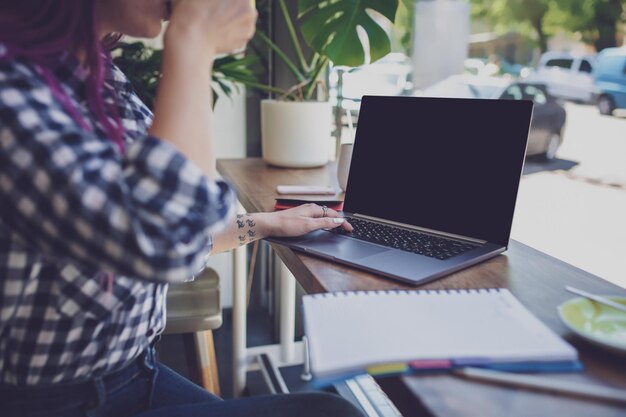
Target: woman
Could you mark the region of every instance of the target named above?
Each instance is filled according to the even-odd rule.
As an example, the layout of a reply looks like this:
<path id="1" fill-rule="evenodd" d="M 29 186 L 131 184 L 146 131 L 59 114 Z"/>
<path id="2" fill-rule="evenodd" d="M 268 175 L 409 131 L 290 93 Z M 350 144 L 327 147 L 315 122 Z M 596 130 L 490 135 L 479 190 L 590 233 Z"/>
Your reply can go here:
<path id="1" fill-rule="evenodd" d="M 351 406 L 336 397 L 322 394 L 270 397 L 223 401 L 194 386 L 154 360 L 153 346 L 164 326 L 164 301 L 167 283 L 187 280 L 203 266 L 206 253 L 226 250 L 269 235 L 291 236 L 322 228 L 351 227 L 333 211 L 310 205 L 278 213 L 245 214 L 245 222 L 233 215 L 233 194 L 226 183 L 210 180 L 215 170 L 211 136 L 212 127 L 210 69 L 215 56 L 243 47 L 253 34 L 256 17 L 249 0 L 181 0 L 171 4 L 163 0 L 1 0 L 0 17 L 0 400 L 3 416 L 159 416 L 164 415 L 215 416 L 360 415 Z M 163 17 L 171 18 L 165 37 L 164 71 L 153 116 L 139 100 L 123 74 L 111 64 L 105 44 L 121 34 L 143 37 L 157 37 Z"/>

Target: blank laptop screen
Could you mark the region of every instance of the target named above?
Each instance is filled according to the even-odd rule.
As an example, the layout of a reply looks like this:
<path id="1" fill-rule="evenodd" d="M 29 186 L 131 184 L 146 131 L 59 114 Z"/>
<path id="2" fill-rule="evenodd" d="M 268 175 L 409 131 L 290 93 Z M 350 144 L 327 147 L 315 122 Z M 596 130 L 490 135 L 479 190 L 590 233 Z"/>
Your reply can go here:
<path id="1" fill-rule="evenodd" d="M 362 102 L 349 176 L 344 207 L 345 212 L 356 213 L 484 240 L 504 246 L 508 245 L 518 187 L 524 160 L 532 109 L 531 101 L 365 96 Z"/>

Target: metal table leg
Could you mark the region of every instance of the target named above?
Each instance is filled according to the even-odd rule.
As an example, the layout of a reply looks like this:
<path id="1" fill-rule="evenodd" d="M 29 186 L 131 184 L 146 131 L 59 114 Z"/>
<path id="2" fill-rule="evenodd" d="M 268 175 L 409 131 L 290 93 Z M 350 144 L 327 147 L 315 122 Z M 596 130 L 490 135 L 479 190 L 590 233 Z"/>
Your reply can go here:
<path id="1" fill-rule="evenodd" d="M 278 260 L 280 263 L 280 316 L 280 333 L 281 355 L 283 362 L 291 362 L 294 356 L 295 320 L 295 295 L 296 293 L 295 278 L 282 261 Z"/>
<path id="2" fill-rule="evenodd" d="M 244 246 L 233 250 L 233 306 L 232 310 L 233 318 L 233 396 L 236 398 L 241 395 L 246 385 L 247 355 L 247 342 L 246 338 L 247 320 L 246 314 L 247 308 L 246 292 L 247 290 L 247 256 L 246 247 Z"/>

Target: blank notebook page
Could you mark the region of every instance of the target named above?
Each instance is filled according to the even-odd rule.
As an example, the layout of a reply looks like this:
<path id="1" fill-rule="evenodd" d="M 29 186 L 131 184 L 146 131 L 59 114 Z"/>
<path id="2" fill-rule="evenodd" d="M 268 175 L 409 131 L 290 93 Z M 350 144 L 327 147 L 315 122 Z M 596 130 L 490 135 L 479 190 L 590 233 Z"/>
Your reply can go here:
<path id="1" fill-rule="evenodd" d="M 312 369 L 315 374 L 344 371 L 376 364 L 426 359 L 462 359 L 479 358 L 495 362 L 508 363 L 531 361 L 551 361 L 576 360 L 577 352 L 539 321 L 506 289 L 485 290 L 433 291 L 386 291 L 333 293 L 304 296 L 305 331 L 308 336 Z"/>

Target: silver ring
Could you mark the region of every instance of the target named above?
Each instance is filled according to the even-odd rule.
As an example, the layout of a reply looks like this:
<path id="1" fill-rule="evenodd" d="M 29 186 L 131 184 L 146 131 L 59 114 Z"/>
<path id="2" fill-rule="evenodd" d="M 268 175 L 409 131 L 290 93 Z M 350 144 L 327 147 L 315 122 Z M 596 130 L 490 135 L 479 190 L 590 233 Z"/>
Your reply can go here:
<path id="1" fill-rule="evenodd" d="M 327 217 L 328 207 L 326 205 L 322 205 L 323 215 L 322 217 Z"/>

